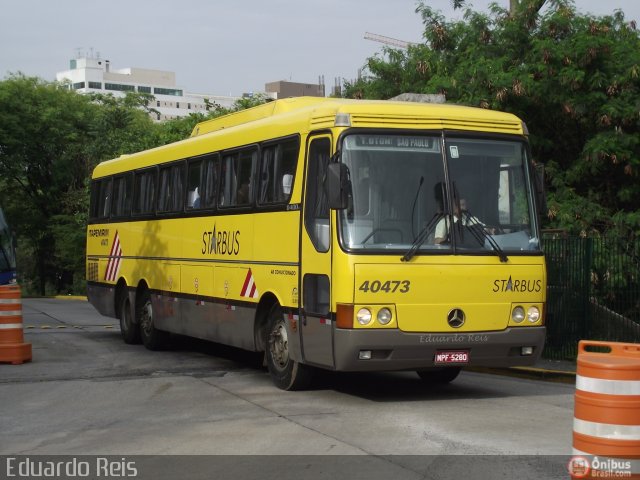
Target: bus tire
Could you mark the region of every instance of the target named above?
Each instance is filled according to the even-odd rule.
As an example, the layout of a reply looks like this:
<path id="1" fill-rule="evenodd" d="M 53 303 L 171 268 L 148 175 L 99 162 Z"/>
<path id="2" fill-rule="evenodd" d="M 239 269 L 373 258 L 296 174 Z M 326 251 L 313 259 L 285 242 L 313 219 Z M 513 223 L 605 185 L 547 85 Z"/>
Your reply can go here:
<path id="1" fill-rule="evenodd" d="M 273 382 L 279 388 L 285 390 L 302 390 L 306 388 L 310 385 L 312 375 L 312 371 L 310 367 L 294 360 L 289 356 L 287 327 L 284 319 L 282 310 L 279 305 L 275 304 L 271 309 L 268 315 L 265 346 L 266 344 L 266 363 Z"/>
<path id="2" fill-rule="evenodd" d="M 416 372 L 423 381 L 430 384 L 441 385 L 447 384 L 455 380 L 461 371 L 461 367 L 446 367 L 442 368 L 429 369 L 421 370 L 417 370 Z"/>
<path id="3" fill-rule="evenodd" d="M 153 351 L 165 348 L 168 341 L 168 333 L 155 328 L 154 323 L 154 313 L 150 295 L 148 290 L 143 290 L 140 300 L 136 302 L 137 304 L 136 314 L 139 326 L 139 329 L 142 342 L 146 348 Z"/>
<path id="4" fill-rule="evenodd" d="M 132 314 L 131 303 L 126 291 L 120 296 L 119 307 L 120 330 L 123 341 L 127 344 L 137 344 L 141 343 L 140 331 L 139 324 L 134 321 L 134 315 Z"/>

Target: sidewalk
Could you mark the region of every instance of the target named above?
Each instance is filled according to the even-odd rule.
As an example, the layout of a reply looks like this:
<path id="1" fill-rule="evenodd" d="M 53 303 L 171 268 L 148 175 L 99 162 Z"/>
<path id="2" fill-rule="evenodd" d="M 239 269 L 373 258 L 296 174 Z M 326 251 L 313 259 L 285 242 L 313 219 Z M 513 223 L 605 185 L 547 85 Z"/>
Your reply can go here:
<path id="1" fill-rule="evenodd" d="M 534 366 L 528 367 L 495 368 L 485 367 L 470 367 L 469 370 L 484 373 L 524 378 L 535 378 L 547 381 L 571 384 L 575 384 L 576 370 L 576 364 L 572 362 L 566 361 L 551 360 L 540 358 Z"/>
<path id="2" fill-rule="evenodd" d="M 536 377 L 544 380 L 565 383 L 575 384 L 576 378 L 576 366 L 575 362 L 554 360 L 540 358 L 533 367 L 512 367 L 510 370 L 522 373 L 529 377 Z"/>

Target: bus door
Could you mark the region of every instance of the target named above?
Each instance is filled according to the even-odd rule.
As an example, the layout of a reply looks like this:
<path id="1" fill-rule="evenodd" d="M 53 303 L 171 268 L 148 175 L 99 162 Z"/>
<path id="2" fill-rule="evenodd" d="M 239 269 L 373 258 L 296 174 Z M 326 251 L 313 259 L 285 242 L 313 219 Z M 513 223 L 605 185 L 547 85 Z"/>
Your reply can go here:
<path id="1" fill-rule="evenodd" d="M 305 362 L 333 368 L 332 324 L 330 310 L 331 251 L 330 212 L 324 186 L 324 179 L 331 156 L 332 139 L 330 135 L 317 135 L 310 138 L 307 146 L 306 185 L 303 206 L 303 227 L 301 231 L 301 292 L 302 308 L 300 317 L 303 357 Z"/>

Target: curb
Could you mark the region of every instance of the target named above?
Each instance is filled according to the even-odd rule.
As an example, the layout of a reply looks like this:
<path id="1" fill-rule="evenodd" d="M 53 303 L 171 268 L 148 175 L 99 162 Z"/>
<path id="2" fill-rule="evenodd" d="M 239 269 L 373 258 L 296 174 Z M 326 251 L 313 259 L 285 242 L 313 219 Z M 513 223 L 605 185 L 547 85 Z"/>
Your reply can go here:
<path id="1" fill-rule="evenodd" d="M 55 295 L 47 296 L 29 295 L 25 295 L 21 298 L 26 299 L 48 299 L 71 300 L 82 300 L 86 301 L 88 300 L 86 295 Z"/>
<path id="2" fill-rule="evenodd" d="M 465 370 L 481 373 L 489 373 L 489 374 L 506 376 L 529 379 L 535 379 L 558 383 L 575 384 L 576 376 L 576 372 L 568 371 L 552 370 L 535 367 L 517 367 L 501 368 L 479 367 L 470 367 Z"/>

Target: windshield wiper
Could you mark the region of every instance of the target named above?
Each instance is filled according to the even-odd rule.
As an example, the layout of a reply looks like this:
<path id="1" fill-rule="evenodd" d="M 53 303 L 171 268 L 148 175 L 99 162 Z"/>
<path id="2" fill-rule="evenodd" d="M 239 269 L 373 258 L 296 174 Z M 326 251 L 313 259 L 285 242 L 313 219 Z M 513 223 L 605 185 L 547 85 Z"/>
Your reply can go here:
<path id="1" fill-rule="evenodd" d="M 436 213 L 431 219 L 423 228 L 418 234 L 411 246 L 409 250 L 401 257 L 401 261 L 406 262 L 410 261 L 415 255 L 417 251 L 422 245 L 426 240 L 438 221 L 444 215 Z"/>
<path id="2" fill-rule="evenodd" d="M 499 257 L 500 261 L 504 263 L 508 262 L 508 257 L 493 237 L 485 231 L 483 224 L 479 223 L 470 225 L 467 229 L 472 234 L 479 244 L 483 244 L 485 240 L 486 240 Z M 476 218 L 467 210 L 460 216 L 465 215 L 469 218 Z M 477 226 L 481 228 L 472 228 Z"/>

